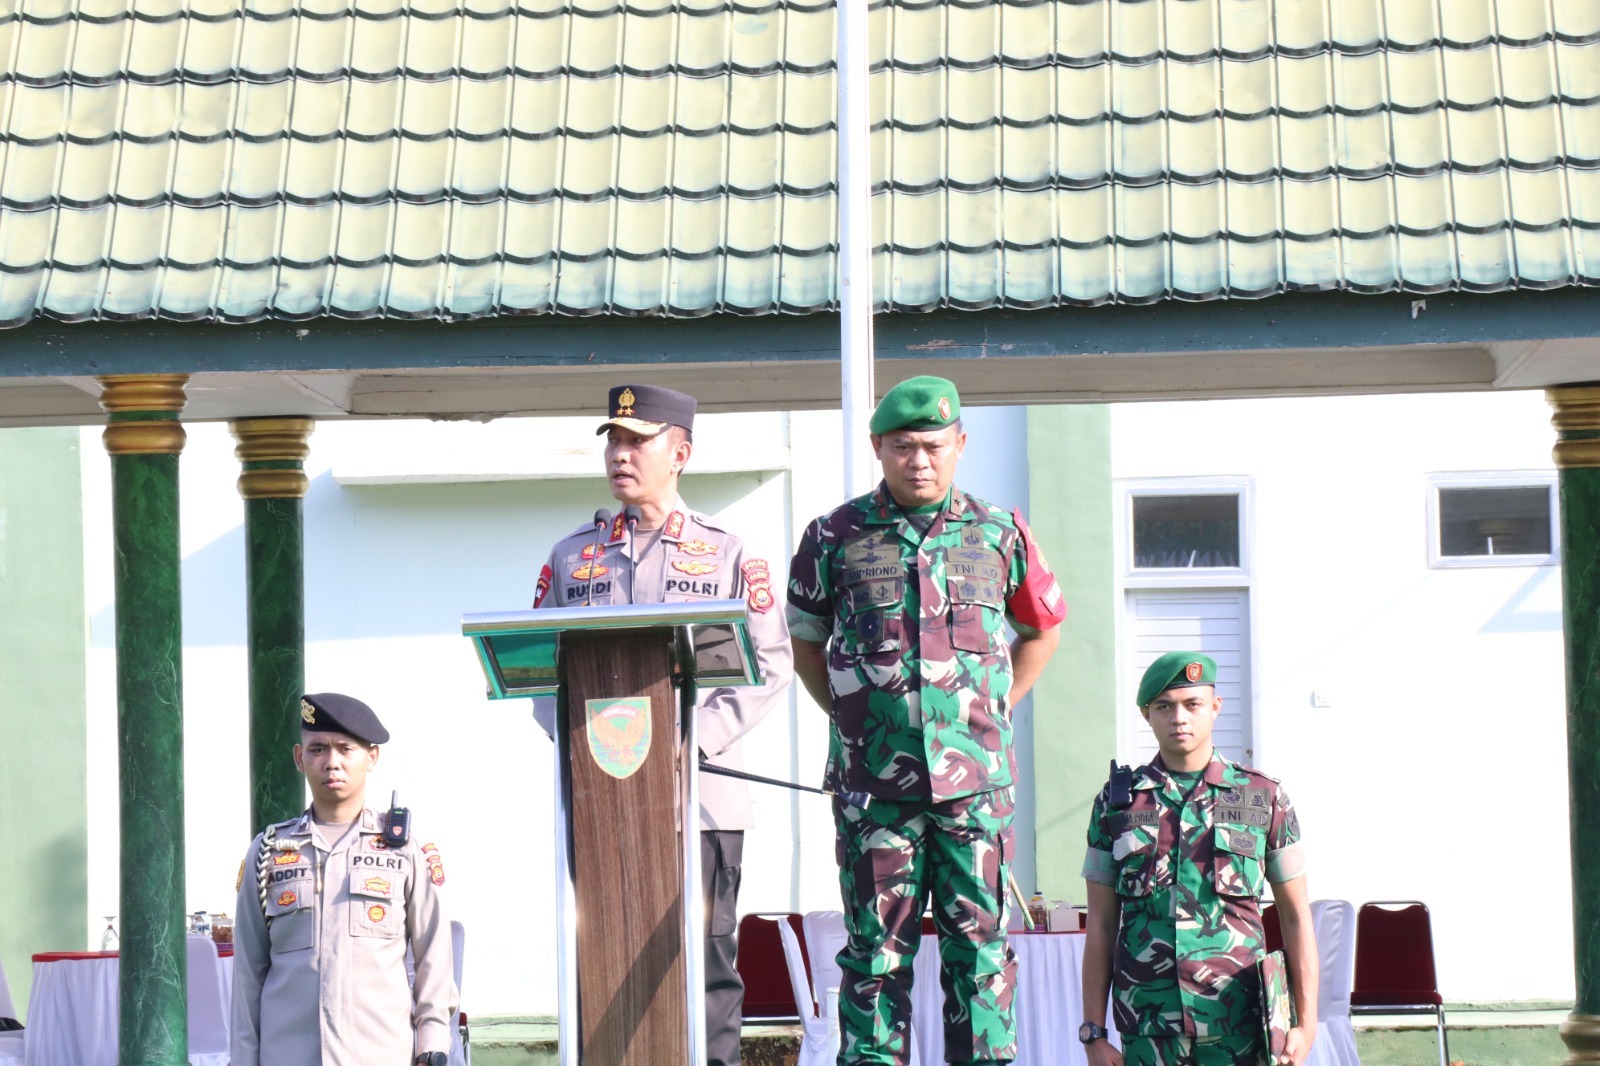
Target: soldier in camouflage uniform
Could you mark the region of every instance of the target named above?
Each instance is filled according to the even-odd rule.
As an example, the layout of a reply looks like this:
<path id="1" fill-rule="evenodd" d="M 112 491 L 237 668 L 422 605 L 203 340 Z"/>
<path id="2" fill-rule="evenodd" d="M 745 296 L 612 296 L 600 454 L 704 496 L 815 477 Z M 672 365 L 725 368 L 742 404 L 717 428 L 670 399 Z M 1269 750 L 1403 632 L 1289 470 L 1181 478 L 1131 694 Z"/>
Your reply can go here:
<path id="1" fill-rule="evenodd" d="M 841 1064 L 905 1064 L 909 1056 L 912 967 L 930 894 L 940 947 L 947 1057 L 951 1063 L 997 1063 L 1013 1059 L 1015 963 L 1004 934 L 1016 767 L 1012 747 L 1011 707 L 1028 691 L 1057 645 L 1065 604 L 1022 519 L 955 488 L 952 479 L 965 442 L 956 389 L 943 379 L 922 376 L 887 393 L 869 426 L 885 479 L 874 492 L 848 502 L 808 526 L 790 568 L 789 617 L 797 674 L 832 718 L 826 784 L 838 792 L 870 796 L 865 808 L 836 798 L 837 851 L 848 939 L 840 961 Z M 1007 620 L 1018 634 L 1008 644 Z"/>
<path id="2" fill-rule="evenodd" d="M 1303 1063 L 1316 1032 L 1317 963 L 1297 816 L 1278 781 L 1226 759 L 1212 747 L 1211 732 L 1222 701 L 1215 695 L 1216 662 L 1203 654 L 1179 651 L 1161 655 L 1143 676 L 1137 697 L 1142 714 L 1155 733 L 1161 753 L 1152 763 L 1134 770 L 1119 767 L 1092 807 L 1084 869 L 1089 901 L 1088 934 L 1083 968 L 1084 1024 L 1080 1033 L 1092 1066 L 1255 1066 L 1266 1063 L 1258 963 L 1265 953 L 1259 898 L 1266 882 L 1273 886 L 1298 1024 L 1290 1030 L 1281 1063 Z M 1103 1025 L 1108 990 L 1114 993 L 1113 1012 L 1123 1051 L 1112 1048 Z"/>

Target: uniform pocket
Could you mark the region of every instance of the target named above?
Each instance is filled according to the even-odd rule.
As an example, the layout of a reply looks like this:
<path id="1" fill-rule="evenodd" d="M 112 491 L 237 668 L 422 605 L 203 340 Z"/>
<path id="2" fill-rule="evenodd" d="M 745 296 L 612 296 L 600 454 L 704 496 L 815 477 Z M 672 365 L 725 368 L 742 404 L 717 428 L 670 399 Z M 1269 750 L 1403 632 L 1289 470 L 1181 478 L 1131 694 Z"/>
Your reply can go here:
<path id="1" fill-rule="evenodd" d="M 864 656 L 883 654 L 897 654 L 903 647 L 902 607 L 904 595 L 904 581 L 900 577 L 862 582 L 845 588 L 846 632 L 842 648 L 846 654 Z"/>
<path id="2" fill-rule="evenodd" d="M 264 914 L 270 920 L 268 931 L 271 955 L 312 948 L 313 943 L 314 915 L 311 878 L 277 883 L 269 888 Z"/>
<path id="3" fill-rule="evenodd" d="M 389 938 L 399 937 L 402 930 L 402 916 L 399 904 L 401 881 L 396 870 L 380 873 L 362 873 L 352 872 L 349 887 L 350 909 L 350 933 L 354 936 Z"/>
<path id="4" fill-rule="evenodd" d="M 1249 828 L 1230 826 L 1215 826 L 1214 831 L 1214 886 L 1218 895 L 1239 898 L 1255 898 L 1261 895 L 1264 876 L 1265 838 L 1263 833 Z"/>
<path id="5" fill-rule="evenodd" d="M 978 653 L 986 653 L 993 650 L 1003 630 L 999 583 L 988 579 L 967 577 L 949 577 L 947 581 L 947 596 L 949 603 L 952 646 L 956 649 Z"/>
<path id="6" fill-rule="evenodd" d="M 1154 890 L 1158 829 L 1154 824 L 1131 827 L 1119 834 L 1113 841 L 1112 856 L 1117 869 L 1116 890 L 1119 896 L 1130 898 L 1148 897 Z"/>

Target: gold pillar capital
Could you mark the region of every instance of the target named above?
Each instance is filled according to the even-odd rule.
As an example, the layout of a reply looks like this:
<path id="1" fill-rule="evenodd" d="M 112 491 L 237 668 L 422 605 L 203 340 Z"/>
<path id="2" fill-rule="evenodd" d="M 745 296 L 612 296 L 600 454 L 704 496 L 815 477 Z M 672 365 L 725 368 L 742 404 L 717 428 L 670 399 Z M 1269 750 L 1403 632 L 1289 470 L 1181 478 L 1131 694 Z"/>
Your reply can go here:
<path id="1" fill-rule="evenodd" d="M 1600 1016 L 1573 1013 L 1560 1024 L 1559 1031 L 1561 1038 L 1568 1048 L 1568 1054 L 1563 1066 L 1589 1066 L 1600 1063 Z"/>
<path id="2" fill-rule="evenodd" d="M 230 430 L 238 443 L 234 453 L 244 467 L 237 483 L 238 490 L 243 499 L 303 498 L 308 490 L 308 481 L 302 465 L 309 452 L 308 439 L 314 428 L 314 419 L 302 417 L 263 417 L 232 420 Z"/>
<path id="3" fill-rule="evenodd" d="M 142 454 L 179 454 L 187 436 L 178 418 L 186 402 L 185 386 L 190 377 L 185 374 L 107 375 L 97 379 L 102 387 L 100 404 L 110 419 L 102 437 L 108 453 L 114 456 Z"/>
<path id="4" fill-rule="evenodd" d="M 1555 463 L 1560 468 L 1600 468 L 1600 385 L 1584 384 L 1546 389 L 1546 395 L 1554 410 L 1552 421 L 1559 438 L 1553 452 Z"/>

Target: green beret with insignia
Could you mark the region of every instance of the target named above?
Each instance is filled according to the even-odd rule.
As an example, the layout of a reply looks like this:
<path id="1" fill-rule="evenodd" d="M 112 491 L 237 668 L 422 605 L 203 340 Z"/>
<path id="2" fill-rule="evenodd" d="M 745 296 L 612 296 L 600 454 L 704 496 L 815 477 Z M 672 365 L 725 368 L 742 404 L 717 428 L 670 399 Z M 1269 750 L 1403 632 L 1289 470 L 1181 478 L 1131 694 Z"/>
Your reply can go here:
<path id="1" fill-rule="evenodd" d="M 1201 653 L 1188 651 L 1172 651 L 1164 654 L 1155 660 L 1144 673 L 1137 692 L 1137 706 L 1142 709 L 1162 693 L 1170 689 L 1202 685 L 1215 685 L 1217 666 L 1213 659 Z"/>
<path id="2" fill-rule="evenodd" d="M 887 392 L 878 405 L 869 424 L 870 433 L 877 435 L 903 429 L 919 430 L 944 428 L 960 420 L 961 411 L 959 395 L 953 383 L 946 379 L 933 376 L 918 376 L 899 383 Z"/>

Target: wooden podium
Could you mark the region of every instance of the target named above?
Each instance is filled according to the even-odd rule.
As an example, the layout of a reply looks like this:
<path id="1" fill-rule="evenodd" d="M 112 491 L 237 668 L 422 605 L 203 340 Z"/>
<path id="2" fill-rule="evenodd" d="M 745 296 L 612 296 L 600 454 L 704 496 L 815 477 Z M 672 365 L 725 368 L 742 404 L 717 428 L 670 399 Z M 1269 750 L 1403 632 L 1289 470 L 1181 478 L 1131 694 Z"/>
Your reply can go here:
<path id="1" fill-rule="evenodd" d="M 694 711 L 697 688 L 762 683 L 742 599 L 689 603 L 617 605 L 462 616 L 462 630 L 476 645 L 492 699 L 557 695 L 555 780 L 558 827 L 556 851 L 560 1062 L 565 1066 L 657 1066 L 704 1061 L 703 897 L 700 883 L 698 761 Z"/>

